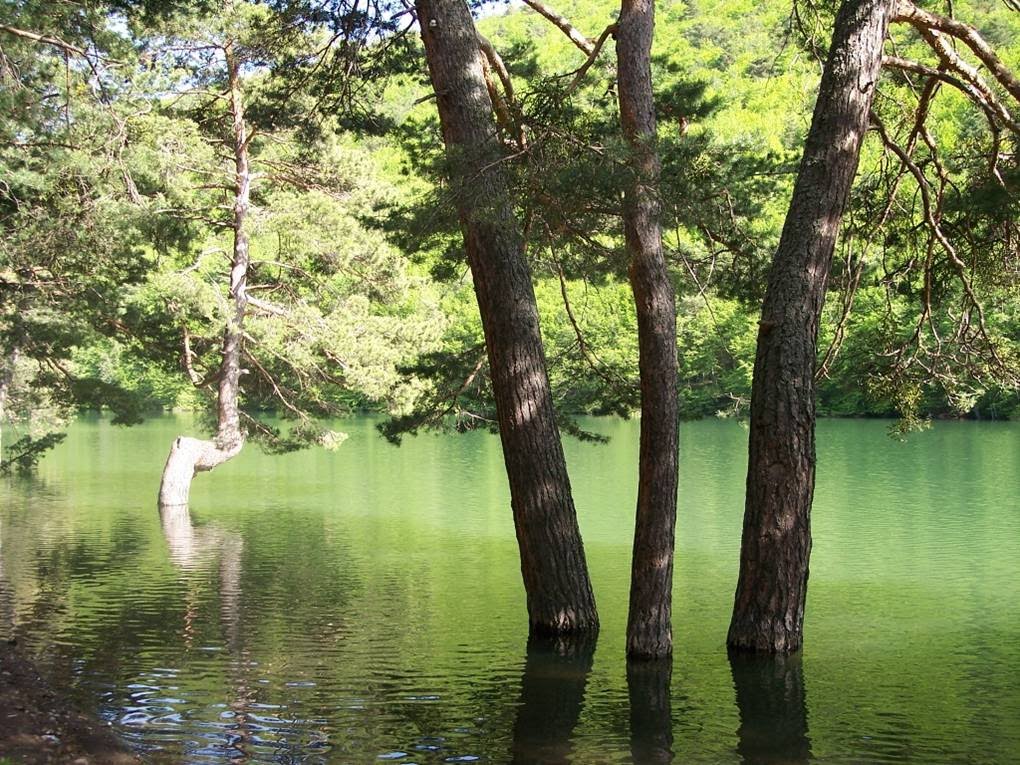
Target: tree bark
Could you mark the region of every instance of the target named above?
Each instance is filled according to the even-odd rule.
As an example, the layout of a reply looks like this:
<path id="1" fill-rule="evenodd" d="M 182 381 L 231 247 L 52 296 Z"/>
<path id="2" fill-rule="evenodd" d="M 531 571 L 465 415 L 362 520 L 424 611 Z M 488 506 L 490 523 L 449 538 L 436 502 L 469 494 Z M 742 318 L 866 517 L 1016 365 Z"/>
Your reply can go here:
<path id="1" fill-rule="evenodd" d="M 553 407 L 530 270 L 524 254 L 524 244 L 512 208 L 507 180 L 502 168 L 503 152 L 496 131 L 473 19 L 464 0 L 417 0 L 416 7 L 442 126 L 452 185 L 483 326 L 520 554 L 531 631 L 539 635 L 598 630 L 598 620 Z"/>
<path id="2" fill-rule="evenodd" d="M 656 658 L 670 655 L 672 650 L 671 617 L 672 582 L 678 475 L 678 426 L 675 297 L 663 254 L 658 191 L 660 164 L 656 147 L 656 124 L 650 62 L 654 23 L 654 0 L 624 0 L 616 27 L 617 81 L 621 126 L 630 148 L 631 180 L 625 192 L 623 213 L 630 282 L 634 296 L 638 326 L 641 397 L 641 424 L 638 492 L 626 650 L 632 658 Z"/>
<path id="3" fill-rule="evenodd" d="M 233 309 L 224 331 L 221 363 L 218 378 L 217 412 L 218 424 L 216 437 L 211 441 L 181 436 L 174 441 L 163 472 L 159 496 L 160 506 L 179 506 L 188 504 L 191 482 L 196 472 L 209 471 L 240 453 L 244 440 L 244 435 L 240 426 L 239 395 L 243 341 L 243 327 L 247 304 L 246 286 L 249 263 L 249 244 L 246 222 L 250 204 L 249 134 L 246 124 L 241 79 L 240 66 L 229 43 L 224 48 L 228 75 L 229 105 L 232 121 L 235 194 L 233 208 L 232 226 L 234 239 L 230 275 L 230 294 Z"/>
<path id="4" fill-rule="evenodd" d="M 815 475 L 815 403 L 813 379 L 817 353 L 817 331 L 838 230 L 856 171 L 871 105 L 881 68 L 883 44 L 891 12 L 892 0 L 845 0 L 839 10 L 800 169 L 781 238 L 769 275 L 760 324 L 752 387 L 746 500 L 739 575 L 727 644 L 734 648 L 762 652 L 788 652 L 801 648 L 811 543 L 810 517 Z"/>

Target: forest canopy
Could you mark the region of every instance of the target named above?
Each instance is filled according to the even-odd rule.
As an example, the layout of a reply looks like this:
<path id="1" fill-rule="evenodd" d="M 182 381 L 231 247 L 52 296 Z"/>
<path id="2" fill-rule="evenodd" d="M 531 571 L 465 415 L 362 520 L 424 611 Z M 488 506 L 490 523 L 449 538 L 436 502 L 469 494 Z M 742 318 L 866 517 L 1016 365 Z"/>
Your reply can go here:
<path id="1" fill-rule="evenodd" d="M 231 255 L 236 222 L 237 94 L 243 94 L 244 152 L 251 186 L 244 221 L 248 264 L 244 323 L 239 329 L 239 427 L 274 451 L 341 442 L 329 421 L 353 411 L 385 412 L 390 440 L 427 428 L 496 427 L 488 362 L 448 177 L 449 168 L 412 10 L 400 3 L 202 3 L 3 0 L 0 4 L 0 409 L 5 464 L 31 465 L 79 409 L 102 408 L 126 425 L 159 410 L 187 408 L 215 414 L 224 332 L 233 326 Z M 934 416 L 1019 417 L 1020 265 L 1020 94 L 1010 72 L 1020 71 L 1020 12 L 1007 0 L 898 5 L 859 169 L 836 250 L 821 322 L 816 380 L 820 415 L 894 417 L 907 428 Z M 748 406 L 762 296 L 789 202 L 832 25 L 829 3 L 694 1 L 661 4 L 652 54 L 664 254 L 676 295 L 679 408 L 684 417 L 744 415 Z M 638 338 L 621 219 L 628 151 L 620 132 L 615 73 L 605 52 L 590 54 L 528 5 L 512 4 L 478 9 L 508 183 L 532 270 L 553 397 L 561 428 L 584 438 L 573 414 L 632 414 L 638 407 Z M 592 45 L 606 36 L 618 9 L 610 3 L 574 0 L 556 8 Z"/>

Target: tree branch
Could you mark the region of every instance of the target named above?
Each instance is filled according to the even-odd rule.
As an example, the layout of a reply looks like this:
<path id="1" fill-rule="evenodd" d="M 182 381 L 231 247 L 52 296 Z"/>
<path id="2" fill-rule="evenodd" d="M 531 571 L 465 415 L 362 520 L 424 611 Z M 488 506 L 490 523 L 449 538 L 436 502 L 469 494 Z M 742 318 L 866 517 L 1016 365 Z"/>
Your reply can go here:
<path id="1" fill-rule="evenodd" d="M 595 44 L 572 25 L 568 19 L 540 0 L 524 0 L 525 4 L 547 19 L 563 32 L 575 46 L 590 57 L 597 53 Z"/>
<path id="2" fill-rule="evenodd" d="M 909 23 L 922 32 L 940 32 L 960 40 L 969 47 L 981 62 L 986 67 L 1013 98 L 1020 104 L 1020 81 L 999 58 L 994 50 L 975 28 L 956 19 L 944 17 L 918 7 L 908 0 L 898 0 L 892 21 Z"/>

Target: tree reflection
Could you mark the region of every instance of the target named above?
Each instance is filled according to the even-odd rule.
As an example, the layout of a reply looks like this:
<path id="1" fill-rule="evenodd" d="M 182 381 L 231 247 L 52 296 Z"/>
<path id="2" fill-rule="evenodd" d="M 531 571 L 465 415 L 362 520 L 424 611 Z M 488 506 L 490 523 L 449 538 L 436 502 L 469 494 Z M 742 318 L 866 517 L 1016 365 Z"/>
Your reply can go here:
<path id="1" fill-rule="evenodd" d="M 572 748 L 571 739 L 583 708 L 586 685 L 592 666 L 596 641 L 592 635 L 583 637 L 529 638 L 521 686 L 521 696 L 513 729 L 513 764 L 545 765 L 568 762 Z"/>
<path id="2" fill-rule="evenodd" d="M 808 762 L 811 756 L 801 655 L 761 655 L 730 651 L 729 656 L 740 719 L 737 749 L 745 765 L 791 765 Z"/>
<path id="3" fill-rule="evenodd" d="M 241 585 L 243 540 L 240 536 L 215 526 L 194 526 L 187 506 L 160 506 L 161 525 L 169 548 L 171 562 L 183 573 L 197 572 L 215 563 L 219 574 L 219 611 L 226 645 L 230 658 L 230 688 L 228 706 L 233 715 L 227 738 L 228 755 L 232 761 L 247 761 L 253 737 L 249 711 L 256 698 L 256 688 L 250 677 L 252 664 L 249 650 L 245 644 L 241 617 L 242 589 Z M 190 592 L 185 620 L 185 644 L 190 644 L 195 599 Z"/>
<path id="4" fill-rule="evenodd" d="M 627 680 L 630 709 L 630 744 L 634 765 L 668 763 L 673 761 L 673 729 L 671 707 L 671 692 L 672 658 L 643 661 L 627 661 Z"/>

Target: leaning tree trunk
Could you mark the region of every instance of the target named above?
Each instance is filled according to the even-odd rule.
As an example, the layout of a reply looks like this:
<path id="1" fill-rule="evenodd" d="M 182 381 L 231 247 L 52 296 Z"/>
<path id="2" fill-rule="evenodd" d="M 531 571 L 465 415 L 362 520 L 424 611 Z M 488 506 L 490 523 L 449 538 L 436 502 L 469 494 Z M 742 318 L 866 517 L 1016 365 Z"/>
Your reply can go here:
<path id="1" fill-rule="evenodd" d="M 159 502 L 161 506 L 187 505 L 191 483 L 195 473 L 210 470 L 236 456 L 243 446 L 244 436 L 240 426 L 239 391 L 244 321 L 247 303 L 246 285 L 249 262 L 249 243 L 245 224 L 249 208 L 251 176 L 249 166 L 248 136 L 241 90 L 239 65 L 228 43 L 225 49 L 229 81 L 229 102 L 233 125 L 233 140 L 235 193 L 232 224 L 234 239 L 230 276 L 230 296 L 233 302 L 233 311 L 224 330 L 217 402 L 218 426 L 215 438 L 211 441 L 182 436 L 175 439 L 165 466 L 160 487 Z"/>
<path id="2" fill-rule="evenodd" d="M 663 254 L 658 191 L 660 165 L 656 147 L 656 126 L 650 60 L 654 23 L 654 0 L 623 0 L 616 31 L 620 123 L 631 150 L 631 180 L 624 197 L 625 242 L 629 257 L 629 272 L 638 323 L 641 400 L 641 424 L 638 492 L 626 650 L 631 657 L 653 658 L 667 656 L 672 652 L 671 617 L 672 584 L 678 474 L 678 416 L 675 297 Z"/>
<path id="3" fill-rule="evenodd" d="M 810 547 L 810 516 L 815 474 L 815 404 L 813 379 L 817 355 L 817 332 L 836 238 L 856 170 L 880 67 L 892 0 L 846 0 L 839 10 L 800 169 L 780 242 L 771 268 L 762 311 L 752 389 L 746 500 L 739 577 L 727 643 L 733 648 L 763 652 L 790 652 L 801 647 Z"/>
<path id="4" fill-rule="evenodd" d="M 464 0 L 417 0 L 416 5 L 426 56 L 440 116 L 458 212 L 482 322 L 519 547 L 531 630 L 539 634 L 597 630 L 598 620 L 553 407 L 530 269 L 525 257 L 522 237 L 513 213 L 507 179 L 501 165 L 503 154 L 496 132 L 473 20 Z"/>

